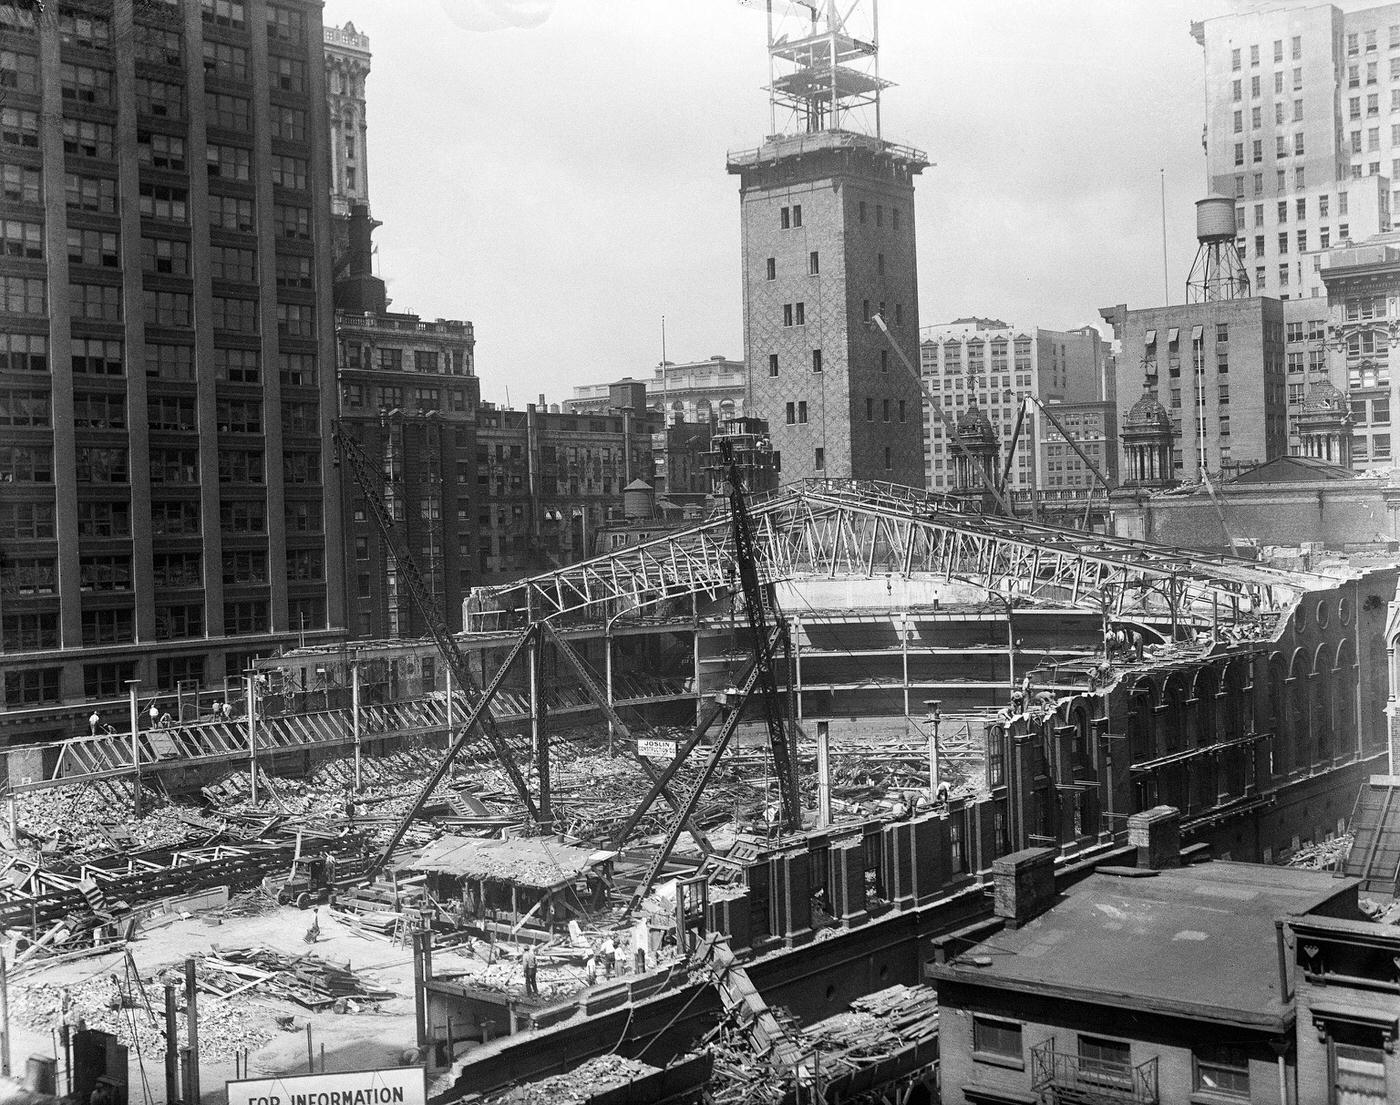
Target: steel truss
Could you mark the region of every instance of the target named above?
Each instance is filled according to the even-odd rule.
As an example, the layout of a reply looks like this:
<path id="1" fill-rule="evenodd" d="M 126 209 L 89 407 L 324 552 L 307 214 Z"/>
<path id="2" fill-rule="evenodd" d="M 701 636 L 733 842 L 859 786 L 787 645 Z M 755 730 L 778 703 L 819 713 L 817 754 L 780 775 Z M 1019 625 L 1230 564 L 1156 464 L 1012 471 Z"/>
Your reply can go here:
<path id="1" fill-rule="evenodd" d="M 1336 585 L 1328 576 L 1272 568 L 1238 557 L 1208 554 L 1050 525 L 965 511 L 943 497 L 914 489 L 862 481 L 821 480 L 795 483 L 749 506 L 760 579 L 765 584 L 816 579 L 892 577 L 956 579 L 1010 599 L 1053 606 L 1105 609 L 1114 616 L 1194 622 L 1230 623 L 1257 612 L 1285 610 L 1304 591 Z M 512 584 L 478 590 L 469 602 L 470 629 L 495 629 L 542 620 L 596 620 L 613 613 L 692 596 L 716 597 L 735 588 L 735 550 L 727 511 L 689 529 Z"/>

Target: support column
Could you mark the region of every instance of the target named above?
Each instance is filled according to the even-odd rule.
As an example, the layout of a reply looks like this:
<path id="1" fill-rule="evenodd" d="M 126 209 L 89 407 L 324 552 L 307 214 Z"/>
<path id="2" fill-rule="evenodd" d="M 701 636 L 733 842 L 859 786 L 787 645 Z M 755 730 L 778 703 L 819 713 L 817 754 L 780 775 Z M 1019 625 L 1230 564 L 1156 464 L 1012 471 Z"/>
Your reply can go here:
<path id="1" fill-rule="evenodd" d="M 907 722 L 910 718 L 910 699 L 908 653 L 908 619 L 906 614 L 901 621 L 900 636 L 901 642 L 903 684 L 903 712 Z"/>
<path id="2" fill-rule="evenodd" d="M 532 746 L 535 756 L 539 792 L 538 801 L 538 815 L 540 821 L 552 820 L 548 739 L 544 731 L 541 717 L 544 707 L 541 683 L 543 640 L 537 632 L 528 649 Z"/>
<path id="3" fill-rule="evenodd" d="M 828 827 L 832 822 L 829 732 L 829 721 L 821 720 L 816 723 L 817 761 L 817 825 L 822 828 Z"/>
<path id="4" fill-rule="evenodd" d="M 256 749 L 256 677 L 254 669 L 249 669 L 246 674 L 246 702 L 250 781 L 250 798 L 255 805 L 258 801 L 258 791 Z"/>
<path id="5" fill-rule="evenodd" d="M 354 784 L 356 792 L 362 791 L 362 736 L 360 690 L 360 676 L 358 660 L 351 660 L 352 688 L 352 726 L 354 741 Z"/>
<path id="6" fill-rule="evenodd" d="M 142 815 L 141 779 L 139 735 L 138 680 L 128 680 L 129 698 L 129 715 L 131 750 L 135 779 L 133 790 L 133 817 L 139 819 Z"/>
<path id="7" fill-rule="evenodd" d="M 606 701 L 609 708 L 609 715 L 607 721 L 608 743 L 609 755 L 613 755 L 616 736 L 616 731 L 612 716 L 612 709 L 614 705 L 613 666 L 613 647 L 611 633 L 611 619 L 605 626 L 604 640 L 605 652 L 605 691 Z"/>
<path id="8" fill-rule="evenodd" d="M 795 691 L 795 717 L 799 724 L 803 721 L 803 693 L 800 636 L 802 622 L 800 616 L 792 616 L 791 639 L 794 670 L 794 677 L 793 684 Z"/>

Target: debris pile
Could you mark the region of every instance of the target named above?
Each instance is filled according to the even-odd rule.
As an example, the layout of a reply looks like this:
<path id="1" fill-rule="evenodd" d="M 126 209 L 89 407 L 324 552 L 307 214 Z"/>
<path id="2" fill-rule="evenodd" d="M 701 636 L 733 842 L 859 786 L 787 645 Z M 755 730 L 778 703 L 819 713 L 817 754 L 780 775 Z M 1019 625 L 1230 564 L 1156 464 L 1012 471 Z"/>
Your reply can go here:
<path id="1" fill-rule="evenodd" d="M 1353 841 L 1353 834 L 1345 833 L 1331 839 L 1303 846 L 1291 853 L 1285 865 L 1291 868 L 1310 870 L 1341 870 L 1344 864 Z"/>
<path id="2" fill-rule="evenodd" d="M 15 798 L 20 850 L 32 858 L 63 858 L 76 863 L 95 856 L 153 848 L 172 847 L 211 834 L 218 829 L 190 810 L 174 805 L 164 794 L 143 786 L 142 793 L 143 817 L 134 819 L 131 782 L 98 781 L 18 794 Z"/>
<path id="3" fill-rule="evenodd" d="M 198 971 L 200 988 L 224 1001 L 238 994 L 254 991 L 289 1000 L 312 1011 L 359 1012 L 365 1004 L 395 998 L 394 992 L 370 987 L 347 967 L 328 962 L 312 955 L 286 955 L 266 947 L 222 948 L 215 946 L 214 952 L 200 961 Z"/>
<path id="4" fill-rule="evenodd" d="M 511 1089 L 484 1099 L 483 1105 L 585 1105 L 594 1096 L 604 1091 L 618 1088 L 643 1076 L 654 1074 L 659 1069 L 643 1062 L 614 1054 L 608 1054 L 588 1060 L 570 1071 Z"/>

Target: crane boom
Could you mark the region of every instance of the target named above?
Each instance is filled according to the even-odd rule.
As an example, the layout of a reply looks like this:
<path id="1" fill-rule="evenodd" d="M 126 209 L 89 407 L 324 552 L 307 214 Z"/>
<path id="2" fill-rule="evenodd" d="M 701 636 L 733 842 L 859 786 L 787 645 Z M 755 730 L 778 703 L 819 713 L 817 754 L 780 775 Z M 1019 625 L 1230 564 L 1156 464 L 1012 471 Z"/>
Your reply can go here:
<path id="1" fill-rule="evenodd" d="M 420 570 L 396 528 L 373 477 L 374 468 L 360 444 L 346 432 L 338 418 L 333 426 L 333 441 L 339 456 L 348 467 L 396 563 L 400 576 L 425 623 L 439 654 L 452 673 L 456 686 L 462 689 L 471 704 L 481 701 L 482 693 L 461 651 L 431 597 Z M 499 731 L 488 709 L 477 711 L 476 726 L 505 771 L 532 821 L 538 820 L 538 811 L 524 777 L 507 742 Z M 452 745 L 443 763 L 448 762 L 465 742 L 465 738 Z"/>

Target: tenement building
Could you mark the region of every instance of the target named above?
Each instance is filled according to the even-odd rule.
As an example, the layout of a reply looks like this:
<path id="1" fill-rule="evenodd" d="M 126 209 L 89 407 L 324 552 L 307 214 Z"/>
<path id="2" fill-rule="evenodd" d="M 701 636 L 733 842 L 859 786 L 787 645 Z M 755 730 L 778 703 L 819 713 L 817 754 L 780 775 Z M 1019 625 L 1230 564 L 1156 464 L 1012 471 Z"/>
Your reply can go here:
<path id="1" fill-rule="evenodd" d="M 813 476 L 886 480 L 918 487 L 923 483 L 921 393 L 914 371 L 919 335 L 913 179 L 929 162 L 921 151 L 889 142 L 879 133 L 878 99 L 887 82 L 869 73 L 877 49 L 866 3 L 856 3 L 843 18 L 833 10 L 809 20 L 777 15 L 770 21 L 769 50 L 774 65 L 772 136 L 759 148 L 729 154 L 727 170 L 739 176 L 746 355 L 751 413 L 768 421 L 787 480 Z M 851 129 L 873 105 L 874 134 Z M 793 133 L 776 133 L 779 112 L 793 121 Z M 870 321 L 878 313 L 890 336 Z M 881 412 L 878 420 L 865 417 L 869 408 Z"/>
<path id="2" fill-rule="evenodd" d="M 329 636 L 344 623 L 340 566 L 340 501 L 326 492 L 331 463 L 329 390 L 321 386 L 333 362 L 325 89 L 320 5 L 304 0 L 205 0 L 197 4 L 153 0 L 142 4 L 0 5 L 0 148 L 5 206 L 0 333 L 0 667 L 11 720 L 33 719 L 32 733 L 61 731 L 59 704 L 115 698 L 140 679 L 143 696 L 168 693 L 183 681 L 217 682 L 292 639 Z"/>

